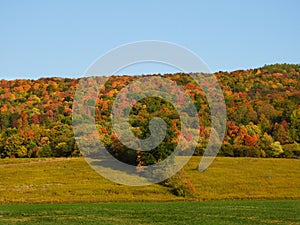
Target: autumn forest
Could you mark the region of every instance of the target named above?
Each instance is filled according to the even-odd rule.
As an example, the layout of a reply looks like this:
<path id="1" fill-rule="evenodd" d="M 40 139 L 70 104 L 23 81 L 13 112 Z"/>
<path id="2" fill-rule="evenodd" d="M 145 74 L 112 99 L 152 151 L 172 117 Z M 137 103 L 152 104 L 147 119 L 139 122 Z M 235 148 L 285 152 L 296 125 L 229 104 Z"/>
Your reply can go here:
<path id="1" fill-rule="evenodd" d="M 215 73 L 223 92 L 227 110 L 227 130 L 218 156 L 235 157 L 263 157 L 300 158 L 300 65 L 284 64 L 276 64 L 254 69 Z M 43 78 L 36 80 L 0 80 L 0 158 L 45 157 L 72 157 L 81 156 L 75 141 L 72 126 L 72 111 L 73 99 L 79 79 L 61 78 Z M 166 122 L 168 129 L 166 137 L 158 147 L 149 152 L 139 155 L 134 151 L 127 148 L 119 142 L 112 129 L 110 112 L 115 98 L 120 90 L 139 77 L 135 76 L 111 76 L 104 89 L 100 92 L 96 102 L 91 101 L 91 105 L 96 104 L 96 118 L 99 137 L 110 152 L 116 157 L 125 162 L 136 164 L 138 157 L 142 157 L 143 164 L 151 164 L 161 160 L 169 155 L 176 146 L 180 129 L 179 117 L 174 107 L 168 102 L 158 98 L 146 98 L 136 103 L 130 113 L 132 131 L 138 138 L 145 138 L 149 133 L 148 125 L 150 119 L 156 116 L 161 118 Z M 150 76 L 162 76 L 174 81 L 185 90 L 193 101 L 198 112 L 200 124 L 200 136 L 194 155 L 202 155 L 205 149 L 210 132 L 210 110 L 204 93 L 188 74 L 155 74 Z"/>

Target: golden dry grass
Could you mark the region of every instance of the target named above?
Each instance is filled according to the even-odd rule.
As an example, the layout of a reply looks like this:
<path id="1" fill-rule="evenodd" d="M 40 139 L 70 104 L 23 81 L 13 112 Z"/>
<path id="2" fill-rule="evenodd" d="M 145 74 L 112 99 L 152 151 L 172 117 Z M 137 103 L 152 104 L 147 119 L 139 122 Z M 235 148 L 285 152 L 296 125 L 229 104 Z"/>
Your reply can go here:
<path id="1" fill-rule="evenodd" d="M 195 169 L 200 160 L 200 157 L 193 157 L 185 167 L 188 176 L 195 186 L 196 192 L 194 197 L 187 198 L 177 197 L 172 194 L 169 189 L 158 184 L 142 187 L 133 187 L 116 184 L 105 179 L 92 170 L 86 162 L 81 158 L 64 159 L 60 158 L 56 159 L 8 159 L 0 160 L 0 204 L 27 203 L 51 203 L 104 202 L 169 201 L 177 201 L 186 200 L 191 201 L 214 200 L 243 199 L 300 199 L 300 161 L 291 159 L 268 159 L 246 158 L 216 158 L 208 170 L 204 172 L 200 172 Z"/>

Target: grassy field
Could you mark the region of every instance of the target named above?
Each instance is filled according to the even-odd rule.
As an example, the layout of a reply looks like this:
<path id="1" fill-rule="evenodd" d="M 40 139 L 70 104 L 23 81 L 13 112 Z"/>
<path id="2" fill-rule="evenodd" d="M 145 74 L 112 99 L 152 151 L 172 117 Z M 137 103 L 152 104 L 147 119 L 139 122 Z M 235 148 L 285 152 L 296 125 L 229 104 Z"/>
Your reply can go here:
<path id="1" fill-rule="evenodd" d="M 197 191 L 197 200 L 204 200 L 243 199 L 300 199 L 300 160 L 278 159 L 245 158 L 216 158 L 208 170 L 202 173 L 194 169 L 197 166 L 200 159 L 195 157 L 187 164 L 186 168 L 187 172 Z"/>
<path id="2" fill-rule="evenodd" d="M 268 159 L 246 158 L 217 158 L 206 172 L 200 172 L 195 169 L 200 160 L 200 157 L 193 157 L 186 166 L 186 172 L 192 182 L 194 183 L 196 190 L 195 196 L 187 198 L 178 197 L 173 195 L 169 189 L 160 185 L 153 185 L 142 187 L 130 187 L 113 183 L 103 178 L 91 169 L 82 158 L 64 159 L 8 159 L 0 160 L 0 204 L 54 203 L 86 203 L 109 202 L 134 202 L 149 201 L 154 202 L 161 201 L 194 201 L 248 199 L 267 200 L 300 199 L 300 161 L 291 159 Z"/>
<path id="3" fill-rule="evenodd" d="M 29 225 L 41 224 L 45 225 L 50 224 L 146 224 L 208 224 L 215 225 L 222 224 L 226 225 L 239 224 L 300 224 L 300 201 L 225 201 L 223 202 L 184 202 L 162 203 L 113 203 L 91 204 L 60 204 L 42 205 L 38 204 L 30 205 L 18 205 L 0 206 L 0 224 L 31 224 Z"/>

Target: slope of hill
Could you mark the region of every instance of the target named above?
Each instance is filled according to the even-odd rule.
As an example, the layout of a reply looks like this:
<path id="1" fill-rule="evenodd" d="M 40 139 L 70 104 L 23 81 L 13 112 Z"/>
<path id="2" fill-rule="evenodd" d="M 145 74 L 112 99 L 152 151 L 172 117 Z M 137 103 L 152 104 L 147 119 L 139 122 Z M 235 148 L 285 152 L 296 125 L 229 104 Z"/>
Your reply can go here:
<path id="1" fill-rule="evenodd" d="M 223 146 L 219 154 L 225 156 L 277 157 L 296 158 L 300 156 L 300 65 L 277 64 L 244 71 L 224 72 L 219 72 L 215 74 L 223 91 L 227 108 L 227 133 L 223 142 Z M 44 78 L 37 80 L 0 80 L 0 158 L 11 157 L 59 157 L 78 156 L 79 152 L 75 143 L 72 130 L 72 103 L 78 79 L 58 78 Z M 180 126 L 175 108 L 167 102 L 153 98 L 148 98 L 136 103 L 131 113 L 131 125 L 136 136 L 143 138 L 149 136 L 148 124 L 150 119 L 155 116 L 161 116 L 168 125 L 168 131 L 163 143 L 150 153 L 141 156 L 145 164 L 154 163 L 169 155 L 176 143 Z M 96 114 L 97 125 L 100 137 L 111 152 L 123 160 L 133 164 L 137 163 L 137 155 L 118 142 L 110 123 L 110 112 L 113 101 L 120 90 L 138 77 L 128 76 L 112 76 L 105 85 L 105 90 L 100 91 L 96 105 L 97 116 Z M 165 77 L 174 81 L 187 91 L 197 108 L 201 124 L 200 140 L 194 154 L 201 155 L 205 149 L 210 129 L 210 114 L 204 93 L 187 74 L 166 74 Z"/>

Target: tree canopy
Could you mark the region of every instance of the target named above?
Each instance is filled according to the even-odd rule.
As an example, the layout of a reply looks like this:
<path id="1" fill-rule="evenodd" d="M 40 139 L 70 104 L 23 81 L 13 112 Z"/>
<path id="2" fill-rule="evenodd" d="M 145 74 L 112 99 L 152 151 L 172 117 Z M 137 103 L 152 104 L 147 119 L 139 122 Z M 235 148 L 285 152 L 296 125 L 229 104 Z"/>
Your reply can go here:
<path id="1" fill-rule="evenodd" d="M 296 158 L 300 157 L 299 145 L 300 141 L 300 65 L 280 64 L 274 64 L 255 69 L 215 73 L 224 94 L 227 110 L 227 132 L 221 150 L 218 154 L 225 156 L 278 157 Z M 74 95 L 79 79 L 49 78 L 42 78 L 38 80 L 29 80 L 21 79 L 8 81 L 0 80 L 0 154 L 1 158 L 10 157 L 65 157 L 81 155 L 76 145 L 72 129 L 72 107 Z M 149 125 L 150 118 L 159 117 L 167 123 L 167 133 L 162 143 L 150 152 L 138 153 L 129 149 L 120 142 L 114 133 L 111 124 L 111 109 L 117 94 L 131 82 L 138 79 L 138 76 L 112 76 L 98 95 L 96 101 L 86 96 L 85 101 L 91 106 L 96 105 L 96 118 L 99 137 L 111 153 L 121 160 L 134 164 L 152 164 L 162 160 L 172 153 L 177 144 L 180 133 L 180 119 L 174 107 L 169 102 L 159 98 L 149 97 L 135 103 L 130 112 L 130 119 L 131 129 L 135 136 L 141 138 L 146 138 L 150 136 Z M 164 75 L 156 74 L 151 76 L 162 76 L 175 82 L 183 88 L 192 100 L 198 112 L 200 124 L 200 135 L 195 154 L 200 155 L 204 152 L 209 136 L 211 119 L 207 100 L 203 91 L 188 74 L 177 73 Z M 182 96 L 178 95 L 178 101 L 185 105 Z M 132 93 L 128 90 L 123 93 L 128 96 Z M 188 134 L 185 138 L 188 142 L 190 138 Z"/>

